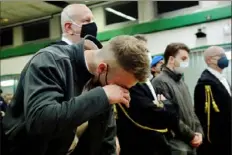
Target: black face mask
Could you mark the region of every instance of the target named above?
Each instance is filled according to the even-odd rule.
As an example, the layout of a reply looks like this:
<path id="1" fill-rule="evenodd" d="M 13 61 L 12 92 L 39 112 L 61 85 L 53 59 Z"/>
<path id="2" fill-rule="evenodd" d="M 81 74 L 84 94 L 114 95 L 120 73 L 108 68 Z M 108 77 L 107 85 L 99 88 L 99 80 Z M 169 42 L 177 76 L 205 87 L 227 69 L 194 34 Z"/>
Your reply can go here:
<path id="1" fill-rule="evenodd" d="M 82 27 L 80 37 L 83 38 L 87 35 L 90 35 L 95 37 L 96 39 L 97 33 L 97 26 L 95 22 L 91 22 L 93 23 L 90 23 L 82 25 Z"/>
<path id="2" fill-rule="evenodd" d="M 95 86 L 93 87 L 102 86 L 103 86 L 100 81 L 100 79 L 101 73 L 100 75 L 99 73 L 98 78 L 96 82 L 95 81 L 93 85 Z M 108 85 L 108 79 L 107 81 L 108 73 L 108 64 L 107 67 L 105 78 L 105 85 Z"/>
<path id="3" fill-rule="evenodd" d="M 99 86 L 103 86 L 100 81 L 100 77 L 101 73 L 100 75 L 99 73 L 97 81 L 94 80 L 94 76 L 86 83 L 83 89 L 83 92 L 88 91 Z M 106 73 L 105 80 L 105 84 L 108 85 L 107 79 L 108 71 Z"/>

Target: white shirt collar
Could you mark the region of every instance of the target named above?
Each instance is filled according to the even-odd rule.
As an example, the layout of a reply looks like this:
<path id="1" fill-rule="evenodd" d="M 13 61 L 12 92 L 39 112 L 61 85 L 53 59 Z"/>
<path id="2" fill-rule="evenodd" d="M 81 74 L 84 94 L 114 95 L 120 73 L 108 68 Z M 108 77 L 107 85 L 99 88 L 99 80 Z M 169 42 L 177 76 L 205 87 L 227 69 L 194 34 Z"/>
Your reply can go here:
<path id="1" fill-rule="evenodd" d="M 153 96 L 155 101 L 157 101 L 157 98 L 154 88 L 151 83 L 149 77 L 146 81 L 146 83 L 151 92 Z"/>
<path id="2" fill-rule="evenodd" d="M 65 42 L 69 45 L 70 45 L 74 44 L 69 40 L 63 36 L 61 40 Z"/>
<path id="3" fill-rule="evenodd" d="M 63 36 L 62 35 L 62 39 L 60 39 L 68 44 L 68 45 L 72 45 L 73 43 L 69 40 Z M 86 65 L 87 69 L 89 70 L 87 63 Z M 85 64 L 86 62 L 86 57 L 85 59 Z"/>
<path id="4" fill-rule="evenodd" d="M 209 72 L 210 72 L 222 83 L 229 93 L 231 96 L 231 90 L 228 82 L 223 74 L 218 72 L 218 71 L 215 70 L 209 67 L 207 68 Z"/>
<path id="5" fill-rule="evenodd" d="M 217 71 L 210 67 L 207 67 L 208 72 L 209 71 L 220 80 L 221 79 L 225 78 L 223 74 Z"/>

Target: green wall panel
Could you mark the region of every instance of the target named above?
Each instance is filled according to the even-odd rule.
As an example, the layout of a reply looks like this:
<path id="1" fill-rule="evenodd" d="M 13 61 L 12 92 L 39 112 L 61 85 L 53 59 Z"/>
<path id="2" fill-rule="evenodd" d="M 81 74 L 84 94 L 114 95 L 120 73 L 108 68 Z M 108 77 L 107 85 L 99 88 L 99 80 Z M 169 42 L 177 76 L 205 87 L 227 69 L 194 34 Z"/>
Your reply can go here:
<path id="1" fill-rule="evenodd" d="M 208 22 L 212 22 L 213 21 L 222 19 L 231 18 L 231 5 L 223 7 L 209 10 L 186 15 L 169 18 L 159 19 L 150 22 L 132 25 L 130 26 L 114 30 L 107 31 L 99 33 L 97 38 L 101 41 L 106 41 L 116 36 L 125 34 L 132 35 L 140 33 L 138 34 L 144 34 L 167 30 L 197 24 Z M 52 42 L 54 40 L 47 40 L 43 41 L 37 41 L 29 43 L 19 46 L 11 48 L 3 49 L 0 52 L 0 59 L 4 59 L 7 58 L 20 56 L 32 54 L 36 52 L 40 49 Z M 211 18 L 206 18 L 209 17 Z"/>

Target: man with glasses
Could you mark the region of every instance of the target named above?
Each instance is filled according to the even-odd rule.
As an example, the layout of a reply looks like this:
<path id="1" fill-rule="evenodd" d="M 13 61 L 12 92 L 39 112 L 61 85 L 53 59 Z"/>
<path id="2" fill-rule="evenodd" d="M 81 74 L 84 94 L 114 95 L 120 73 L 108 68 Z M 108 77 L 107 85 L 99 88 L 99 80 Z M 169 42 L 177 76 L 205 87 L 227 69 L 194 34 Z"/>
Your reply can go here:
<path id="1" fill-rule="evenodd" d="M 216 46 L 212 46 L 205 50 L 204 55 L 205 61 L 208 67 L 203 72 L 196 85 L 195 90 L 194 96 L 195 106 L 196 113 L 200 120 L 204 130 L 205 138 L 202 145 L 198 150 L 199 155 L 207 155 L 205 154 L 214 155 L 231 155 L 231 127 L 232 123 L 231 114 L 231 100 L 232 102 L 231 93 L 231 88 L 227 80 L 222 73 L 224 69 L 228 68 L 229 62 L 226 56 L 223 48 Z"/>

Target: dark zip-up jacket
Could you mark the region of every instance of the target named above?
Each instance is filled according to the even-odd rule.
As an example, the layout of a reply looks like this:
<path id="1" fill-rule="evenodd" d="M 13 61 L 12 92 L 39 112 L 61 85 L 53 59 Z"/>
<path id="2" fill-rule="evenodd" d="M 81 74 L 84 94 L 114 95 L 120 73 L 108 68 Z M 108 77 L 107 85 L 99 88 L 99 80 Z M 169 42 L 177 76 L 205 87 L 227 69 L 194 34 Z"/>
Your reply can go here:
<path id="1" fill-rule="evenodd" d="M 74 138 L 74 132 L 77 126 L 100 115 L 108 112 L 111 108 L 104 90 L 100 87 L 91 90 L 87 93 L 81 95 L 82 89 L 86 83 L 92 76 L 87 70 L 84 58 L 83 42 L 77 45 L 56 45 L 50 46 L 39 51 L 26 66 L 22 72 L 16 92 L 3 120 L 3 125 L 4 131 L 8 139 L 11 155 L 65 155 L 67 152 Z M 98 133 L 98 139 L 94 139 L 90 144 L 98 144 L 98 150 L 90 150 L 91 154 L 104 150 L 104 144 L 100 145 L 97 143 L 102 143 L 103 138 L 107 131 L 103 132 Z M 102 121 L 104 125 L 100 127 L 105 129 L 109 120 L 108 117 Z M 88 151 L 88 146 L 85 147 Z"/>
<path id="2" fill-rule="evenodd" d="M 190 141 L 194 138 L 195 132 L 199 132 L 199 133 L 203 134 L 203 131 L 199 120 L 196 115 L 194 111 L 194 107 L 192 103 L 191 96 L 188 89 L 187 85 L 186 85 L 181 77 L 183 76 L 175 73 L 166 67 L 164 67 L 160 75 L 158 75 L 154 80 L 153 78 L 152 84 L 156 91 L 160 91 L 163 95 L 175 105 L 176 105 L 179 115 L 180 119 L 179 124 L 179 132 L 176 131 L 176 138 L 180 140 L 185 142 L 185 143 L 190 145 Z"/>
<path id="3" fill-rule="evenodd" d="M 206 136 L 205 137 L 203 143 L 199 149 L 197 154 L 202 155 L 208 154 L 217 155 L 219 154 L 224 155 L 231 155 L 231 139 L 232 119 L 231 115 L 232 105 L 231 107 L 232 102 L 232 98 L 228 91 L 218 78 L 209 71 L 208 70 L 204 70 L 199 78 L 195 88 L 194 94 L 195 110 L 198 117 L 203 127 L 204 132 Z M 210 100 L 208 99 L 205 86 L 210 86 L 212 94 L 212 96 L 210 96 Z M 210 101 L 210 111 L 207 111 L 205 103 L 206 104 L 206 100 Z M 215 111 L 212 99 L 214 99 L 215 103 L 220 111 Z"/>

